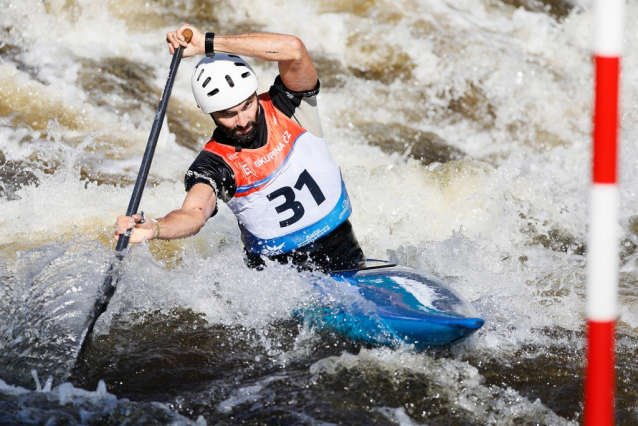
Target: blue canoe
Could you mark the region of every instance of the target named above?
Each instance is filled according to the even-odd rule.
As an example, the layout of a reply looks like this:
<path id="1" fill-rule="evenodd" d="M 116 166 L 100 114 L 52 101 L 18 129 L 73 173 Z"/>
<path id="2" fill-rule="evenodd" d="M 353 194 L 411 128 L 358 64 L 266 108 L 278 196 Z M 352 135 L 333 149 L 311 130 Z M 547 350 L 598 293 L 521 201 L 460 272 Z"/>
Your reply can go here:
<path id="1" fill-rule="evenodd" d="M 297 317 L 312 329 L 333 331 L 358 341 L 395 347 L 404 344 L 411 344 L 417 349 L 454 344 L 467 338 L 479 329 L 484 323 L 472 305 L 448 285 L 436 277 L 414 269 L 384 261 L 368 260 L 364 268 L 330 273 L 330 278 L 318 279 L 314 281 L 317 292 L 316 304 L 297 311 Z"/>

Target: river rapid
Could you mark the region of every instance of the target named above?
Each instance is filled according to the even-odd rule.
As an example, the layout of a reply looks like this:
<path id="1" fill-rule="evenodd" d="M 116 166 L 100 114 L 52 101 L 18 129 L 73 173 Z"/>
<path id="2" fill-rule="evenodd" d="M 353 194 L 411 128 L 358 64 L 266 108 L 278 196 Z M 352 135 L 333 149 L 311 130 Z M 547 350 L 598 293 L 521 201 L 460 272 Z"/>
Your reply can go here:
<path id="1" fill-rule="evenodd" d="M 568 425 L 582 423 L 582 406 L 587 215 L 590 176 L 593 18 L 590 1 L 537 0 L 46 0 L 0 0 L 0 424 L 96 424 L 511 425 Z M 271 263 L 262 273 L 244 266 L 237 224 L 226 205 L 195 237 L 137 245 L 126 251 L 117 290 L 71 374 L 77 341 L 69 330 L 90 304 L 114 256 L 113 222 L 126 210 L 171 58 L 163 38 L 184 22 L 222 34 L 261 31 L 295 34 L 304 41 L 322 80 L 319 105 L 329 150 L 341 168 L 354 208 L 351 222 L 368 258 L 387 259 L 430 272 L 449 283 L 473 303 L 486 325 L 467 341 L 447 349 L 376 348 L 302 326 L 290 317 L 295 309 L 313 302 L 312 274 Z M 635 181 L 638 176 L 638 31 L 627 24 L 622 79 L 621 203 L 618 226 L 621 262 L 617 351 L 617 420 L 620 425 L 638 424 L 638 307 L 638 210 Z M 184 173 L 212 132 L 213 122 L 198 110 L 190 91 L 190 73 L 198 59 L 182 60 L 140 209 L 154 218 L 182 206 Z M 278 72 L 274 64 L 251 61 L 260 79 L 260 91 L 266 91 Z M 638 20 L 638 4 L 629 2 L 626 23 Z"/>

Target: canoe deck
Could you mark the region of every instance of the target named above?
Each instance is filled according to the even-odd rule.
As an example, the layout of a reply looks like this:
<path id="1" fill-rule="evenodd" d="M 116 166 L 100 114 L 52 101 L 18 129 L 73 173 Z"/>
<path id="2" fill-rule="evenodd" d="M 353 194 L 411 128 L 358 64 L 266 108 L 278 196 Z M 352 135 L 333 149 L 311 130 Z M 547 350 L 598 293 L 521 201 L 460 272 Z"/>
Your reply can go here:
<path id="1" fill-rule="evenodd" d="M 394 346 L 409 344 L 419 348 L 450 345 L 462 341 L 478 330 L 484 323 L 472 305 L 447 284 L 435 277 L 424 272 L 383 261 L 369 260 L 364 268 L 330 273 L 331 278 L 341 286 L 341 297 L 335 297 L 334 282 L 331 286 L 319 279 L 315 284 L 321 296 L 317 305 L 297 313 L 302 320 L 317 329 L 328 329 L 366 343 Z"/>

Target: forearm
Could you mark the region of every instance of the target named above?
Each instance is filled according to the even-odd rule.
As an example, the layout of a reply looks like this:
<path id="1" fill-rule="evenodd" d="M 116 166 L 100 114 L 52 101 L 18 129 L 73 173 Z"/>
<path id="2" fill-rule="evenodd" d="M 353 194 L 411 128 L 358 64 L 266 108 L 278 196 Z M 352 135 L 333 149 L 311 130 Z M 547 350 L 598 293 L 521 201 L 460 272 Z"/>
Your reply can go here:
<path id="1" fill-rule="evenodd" d="M 162 218 L 142 221 L 142 216 L 138 214 L 131 216 L 118 216 L 116 221 L 115 238 L 117 239 L 128 230 L 134 228 L 129 241 L 133 243 L 159 238 L 164 239 L 173 239 L 184 238 L 195 234 L 202 228 L 213 213 L 216 205 L 216 196 L 212 188 L 206 184 L 198 183 L 190 189 L 181 208 L 171 212 Z"/>
<path id="2" fill-rule="evenodd" d="M 236 54 L 267 61 L 278 61 L 279 72 L 283 82 L 290 89 L 296 91 L 312 90 L 315 86 L 318 78 L 316 70 L 302 41 L 295 36 L 278 34 L 262 33 L 251 33 L 247 34 L 215 36 L 213 45 L 216 52 Z"/>
<path id="3" fill-rule="evenodd" d="M 296 36 L 278 34 L 264 33 L 247 33 L 249 34 L 229 35 L 216 35 L 214 39 L 214 48 L 215 52 L 236 54 L 242 56 L 248 56 L 256 59 L 268 61 L 292 61 L 301 62 L 307 54 L 306 50 L 302 42 Z"/>
<path id="4" fill-rule="evenodd" d="M 185 238 L 197 234 L 201 228 L 205 225 L 206 221 L 203 217 L 202 212 L 196 209 L 188 211 L 180 209 L 171 212 L 162 218 L 156 218 L 157 223 L 154 224 L 155 238 L 164 239 L 176 239 Z"/>
<path id="5" fill-rule="evenodd" d="M 269 33 L 250 33 L 235 35 L 215 35 L 213 43 L 213 52 L 232 54 L 251 57 L 260 60 L 278 62 L 279 72 L 285 86 L 294 91 L 306 91 L 314 89 L 318 79 L 316 70 L 303 42 L 297 36 Z M 205 54 L 206 48 L 205 35 L 194 27 L 184 23 L 178 30 L 166 34 L 171 54 L 181 45 L 185 48 L 184 57 Z M 189 29 L 194 33 L 189 43 L 185 42 L 182 35 L 185 29 Z"/>
<path id="6" fill-rule="evenodd" d="M 225 36 L 226 35 L 215 36 L 213 49 L 217 52 L 235 54 L 246 56 L 261 60 L 278 62 L 279 72 L 283 82 L 289 89 L 296 91 L 312 90 L 316 86 L 317 78 L 317 73 L 313 63 L 309 56 L 304 44 L 300 39 L 294 36 L 277 34 L 261 33 L 244 34 Z"/>

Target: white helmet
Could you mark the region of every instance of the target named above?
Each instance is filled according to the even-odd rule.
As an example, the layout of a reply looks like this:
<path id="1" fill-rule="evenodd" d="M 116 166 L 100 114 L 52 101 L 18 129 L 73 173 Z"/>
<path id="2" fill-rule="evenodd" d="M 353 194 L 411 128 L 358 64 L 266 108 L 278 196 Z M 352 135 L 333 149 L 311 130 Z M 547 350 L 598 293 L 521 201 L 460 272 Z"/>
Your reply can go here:
<path id="1" fill-rule="evenodd" d="M 207 114 L 233 107 L 246 99 L 256 92 L 259 84 L 256 75 L 248 63 L 237 55 L 229 54 L 217 54 L 212 58 L 206 57 L 199 62 L 194 70 L 191 81 L 192 91 L 198 106 Z"/>

